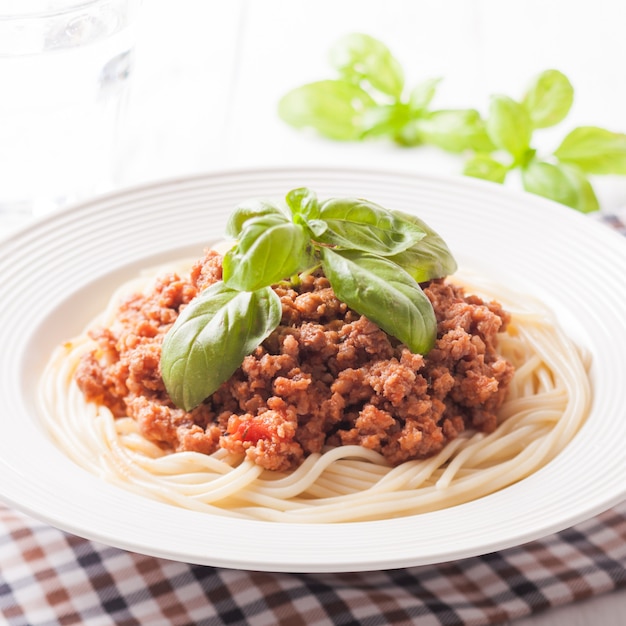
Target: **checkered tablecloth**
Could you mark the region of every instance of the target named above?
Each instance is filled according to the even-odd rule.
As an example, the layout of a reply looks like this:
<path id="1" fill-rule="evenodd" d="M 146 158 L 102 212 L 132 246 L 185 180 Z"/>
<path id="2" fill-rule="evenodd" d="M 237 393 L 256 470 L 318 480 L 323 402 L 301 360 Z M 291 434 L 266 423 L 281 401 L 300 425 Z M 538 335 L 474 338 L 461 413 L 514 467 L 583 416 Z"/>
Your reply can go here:
<path id="1" fill-rule="evenodd" d="M 497 623 L 621 588 L 626 588 L 626 501 L 603 514 L 564 531 L 515 548 L 444 564 L 385 571 L 338 574 L 284 574 L 233 570 L 174 562 L 120 550 L 67 534 L 0 504 L 0 614 L 8 626 L 49 626 L 79 624 L 90 626 L 161 626 L 281 625 L 290 626 L 418 624 L 422 626 L 475 626 Z M 602 218 L 626 235 L 626 212 Z"/>
<path id="2" fill-rule="evenodd" d="M 444 564 L 386 571 L 339 574 L 288 574 L 242 571 L 193 565 L 154 558 L 102 545 L 62 532 L 7 508 L 0 508 L 0 612 L 10 626 L 49 626 L 64 625 L 113 626 L 176 625 L 298 626 L 416 624 L 422 626 L 495 624 L 509 619 L 554 607 L 626 586 L 626 502 L 599 516 L 562 532 L 516 548 Z"/>

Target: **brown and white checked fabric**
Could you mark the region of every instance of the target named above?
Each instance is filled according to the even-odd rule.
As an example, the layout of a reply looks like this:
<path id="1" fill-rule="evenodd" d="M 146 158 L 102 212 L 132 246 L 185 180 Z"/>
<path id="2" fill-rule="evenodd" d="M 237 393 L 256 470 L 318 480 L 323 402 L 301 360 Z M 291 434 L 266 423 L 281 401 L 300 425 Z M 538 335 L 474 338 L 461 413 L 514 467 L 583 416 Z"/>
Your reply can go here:
<path id="1" fill-rule="evenodd" d="M 187 564 L 145 556 L 98 544 L 60 531 L 7 508 L 0 507 L 0 612 L 9 626 L 48 626 L 80 624 L 91 626 L 195 625 L 320 626 L 331 624 L 380 626 L 418 623 L 422 626 L 494 624 L 626 586 L 626 502 L 599 516 L 560 533 L 512 549 L 444 564 L 384 571 L 337 574 L 289 574 L 242 571 Z"/>
<path id="2" fill-rule="evenodd" d="M 0 504 L 0 616 L 8 626 L 55 626 L 59 625 L 114 626 L 246 626 L 324 626 L 329 624 L 376 626 L 418 623 L 422 626 L 477 626 L 497 623 L 614 590 L 626 587 L 626 501 L 607 512 L 569 529 L 519 547 L 443 564 L 385 571 L 338 574 L 287 574 L 244 571 L 192 565 L 145 556 L 95 543 L 58 530 Z M 610 225 L 626 235 L 626 212 L 602 218 Z"/>

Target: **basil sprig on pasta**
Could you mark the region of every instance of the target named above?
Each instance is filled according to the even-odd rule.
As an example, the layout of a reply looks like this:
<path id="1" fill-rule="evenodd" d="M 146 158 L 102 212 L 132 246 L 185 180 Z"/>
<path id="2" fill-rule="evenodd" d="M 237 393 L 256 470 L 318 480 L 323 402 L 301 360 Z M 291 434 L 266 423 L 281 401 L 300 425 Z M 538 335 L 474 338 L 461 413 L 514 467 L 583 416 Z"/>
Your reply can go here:
<path id="1" fill-rule="evenodd" d="M 432 306 L 419 283 L 454 273 L 456 263 L 446 244 L 437 233 L 415 216 L 386 209 L 368 200 L 353 198 L 332 198 L 321 202 L 308 187 L 289 191 L 284 207 L 268 201 L 255 200 L 238 206 L 227 223 L 226 234 L 236 242 L 223 258 L 223 281 L 208 287 L 184 309 L 164 339 L 161 358 L 161 371 L 168 393 L 175 404 L 188 411 L 196 407 L 232 375 L 250 353 L 268 337 L 281 321 L 281 302 L 271 286 L 280 283 L 298 284 L 300 275 L 321 268 L 338 298 L 404 344 L 414 353 L 426 354 L 433 346 L 436 338 L 436 320 Z"/>

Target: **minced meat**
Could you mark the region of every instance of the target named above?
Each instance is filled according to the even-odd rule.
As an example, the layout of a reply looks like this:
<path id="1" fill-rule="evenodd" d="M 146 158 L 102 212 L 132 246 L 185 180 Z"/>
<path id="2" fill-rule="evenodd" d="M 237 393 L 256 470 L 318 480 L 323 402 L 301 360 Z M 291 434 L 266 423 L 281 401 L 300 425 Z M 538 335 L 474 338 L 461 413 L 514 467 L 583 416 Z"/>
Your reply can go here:
<path id="1" fill-rule="evenodd" d="M 75 377 L 87 399 L 109 406 L 115 416 L 127 415 L 137 420 L 142 434 L 165 449 L 175 451 L 191 450 L 209 454 L 220 448 L 246 456 L 268 470 L 289 470 L 299 465 L 306 456 L 327 447 L 356 444 L 379 452 L 393 465 L 434 454 L 466 429 L 492 433 L 497 424 L 497 414 L 513 374 L 513 366 L 497 353 L 497 334 L 505 328 L 510 316 L 496 302 L 485 302 L 442 279 L 422 285 L 435 310 L 438 330 L 436 344 L 426 357 L 412 353 L 402 344 L 336 298 L 326 278 L 321 273 L 304 277 L 298 286 L 274 286 L 283 306 L 281 324 L 242 364 L 228 381 L 191 413 L 173 406 L 165 390 L 159 367 L 162 340 L 184 306 L 205 287 L 221 279 L 221 256 L 211 250 L 195 265 L 187 279 L 175 274 L 161 276 L 148 293 L 132 295 L 120 305 L 114 325 L 89 332 L 99 347 L 83 357 Z"/>

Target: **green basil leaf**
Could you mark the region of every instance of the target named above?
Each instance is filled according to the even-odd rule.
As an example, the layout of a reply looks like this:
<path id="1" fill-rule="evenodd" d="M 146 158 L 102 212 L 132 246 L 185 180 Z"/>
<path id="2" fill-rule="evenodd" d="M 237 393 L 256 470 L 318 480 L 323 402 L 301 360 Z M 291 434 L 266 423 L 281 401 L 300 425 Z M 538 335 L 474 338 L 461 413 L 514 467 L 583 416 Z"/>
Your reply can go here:
<path id="1" fill-rule="evenodd" d="M 463 174 L 469 176 L 497 183 L 504 183 L 509 169 L 503 164 L 497 160 L 486 154 L 476 154 L 467 161 L 464 166 Z"/>
<path id="2" fill-rule="evenodd" d="M 366 200 L 353 198 L 328 199 L 320 204 L 318 218 L 326 223 L 326 229 L 318 238 L 318 242 L 343 248 L 361 250 L 384 256 L 396 254 L 406 249 L 424 237 L 425 233 L 420 226 L 393 213 L 374 203 Z"/>
<path id="3" fill-rule="evenodd" d="M 522 171 L 522 181 L 526 190 L 556 201 L 584 213 L 598 211 L 600 207 L 596 194 L 587 176 L 578 168 L 564 164 L 553 164 L 536 161 L 531 161 Z"/>
<path id="4" fill-rule="evenodd" d="M 426 236 L 405 251 L 387 258 L 401 267 L 419 283 L 451 275 L 457 270 L 457 263 L 444 240 L 431 228 L 424 222 L 415 216 L 397 211 L 393 211 L 393 213 L 413 222 L 425 232 Z"/>
<path id="5" fill-rule="evenodd" d="M 529 114 L 523 106 L 509 97 L 501 95 L 492 96 L 486 126 L 488 135 L 495 147 L 504 150 L 514 157 L 514 161 L 520 161 L 529 150 L 532 133 L 532 127 Z"/>
<path id="6" fill-rule="evenodd" d="M 223 256 L 223 279 L 227 286 L 237 290 L 251 291 L 274 284 L 306 268 L 309 261 L 308 250 L 309 239 L 303 227 L 288 220 L 283 216 L 267 215 L 246 221 L 237 243 Z"/>
<path id="7" fill-rule="evenodd" d="M 289 92 L 279 101 L 278 114 L 285 122 L 296 128 L 312 128 L 325 137 L 336 140 L 349 141 L 359 140 L 364 132 L 363 116 L 365 111 L 377 105 L 368 93 L 359 86 L 342 80 L 324 80 L 305 85 Z"/>
<path id="8" fill-rule="evenodd" d="M 319 240 L 328 229 L 328 224 L 324 220 L 318 219 L 310 219 L 306 221 L 306 225 L 315 238 Z"/>
<path id="9" fill-rule="evenodd" d="M 600 210 L 600 205 L 594 190 L 587 176 L 578 167 L 560 163 L 560 167 L 565 175 L 569 178 L 571 183 L 577 190 L 577 199 L 576 204 L 572 207 L 583 213 L 590 213 Z"/>
<path id="10" fill-rule="evenodd" d="M 420 118 L 411 118 L 393 135 L 393 140 L 399 145 L 405 147 L 413 147 L 425 144 L 419 126 Z"/>
<path id="11" fill-rule="evenodd" d="M 576 186 L 568 176 L 563 172 L 562 168 L 557 165 L 537 160 L 533 160 L 522 169 L 522 182 L 525 190 L 560 203 L 570 207 L 575 207 L 578 201 L 578 190 Z"/>
<path id="12" fill-rule="evenodd" d="M 433 78 L 420 82 L 410 93 L 408 103 L 412 112 L 421 112 L 426 111 L 435 95 L 437 87 L 441 81 L 441 78 Z"/>
<path id="13" fill-rule="evenodd" d="M 225 230 L 227 236 L 234 238 L 238 238 L 244 226 L 245 222 L 250 219 L 267 215 L 273 215 L 284 216 L 283 212 L 274 204 L 270 202 L 262 200 L 249 200 L 249 201 L 239 204 L 231 214 L 227 222 Z"/>
<path id="14" fill-rule="evenodd" d="M 587 174 L 609 174 L 626 175 L 626 134 L 616 133 L 602 128 L 589 126 L 575 128 L 567 135 L 554 153 L 554 156 L 564 163 L 575 165 Z"/>
<path id="15" fill-rule="evenodd" d="M 280 323 L 282 312 L 280 299 L 269 287 L 252 292 L 241 292 L 229 288 L 221 281 L 208 287 L 184 309 L 164 339 L 161 357 L 161 372 L 168 394 L 175 405 L 189 412 L 218 389 L 223 382 L 229 379 L 241 364 L 245 356 L 251 353 Z"/>
<path id="16" fill-rule="evenodd" d="M 305 187 L 290 190 L 286 196 L 286 202 L 294 218 L 300 214 L 309 215 L 317 209 L 319 203 L 315 192 Z"/>
<path id="17" fill-rule="evenodd" d="M 425 354 L 432 348 L 436 339 L 437 323 L 431 302 L 414 279 L 395 263 L 387 259 L 366 252 L 350 250 L 334 251 L 328 248 L 322 248 L 322 267 L 337 297 L 358 313 L 364 316 L 404 344 L 414 353 Z"/>
<path id="18" fill-rule="evenodd" d="M 478 111 L 472 109 L 458 110 L 450 109 L 431 112 L 416 122 L 421 137 L 424 142 L 454 153 L 470 150 L 482 152 L 490 152 L 495 148 L 488 135 L 485 124 Z"/>
<path id="19" fill-rule="evenodd" d="M 546 70 L 537 76 L 530 85 L 523 99 L 523 104 L 529 114 L 531 123 L 534 128 L 544 128 L 556 125 L 566 117 L 571 108 L 574 97 L 574 89 L 566 76 L 557 70 Z"/>
<path id="20" fill-rule="evenodd" d="M 364 79 L 375 89 L 384 94 L 399 98 L 403 90 L 404 84 L 404 74 L 401 66 L 386 45 L 380 41 L 366 34 L 354 33 L 342 38 L 332 46 L 329 54 L 331 63 L 343 77 L 356 82 Z"/>

